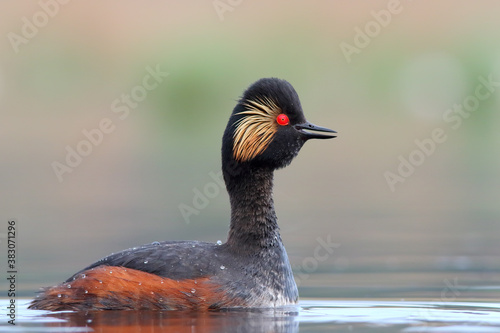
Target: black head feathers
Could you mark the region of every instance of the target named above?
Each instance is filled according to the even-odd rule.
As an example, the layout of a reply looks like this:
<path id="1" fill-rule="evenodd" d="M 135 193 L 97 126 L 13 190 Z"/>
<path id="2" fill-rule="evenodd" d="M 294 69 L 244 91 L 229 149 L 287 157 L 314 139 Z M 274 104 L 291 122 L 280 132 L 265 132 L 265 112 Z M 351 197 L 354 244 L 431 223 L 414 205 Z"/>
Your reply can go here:
<path id="1" fill-rule="evenodd" d="M 306 121 L 298 95 L 292 85 L 284 80 L 273 78 L 263 78 L 254 83 L 246 90 L 231 114 L 223 139 L 223 164 L 238 165 L 249 164 L 255 167 L 262 167 L 276 169 L 288 165 L 297 154 L 304 143 L 311 138 L 331 138 L 336 136 L 308 132 L 312 130 L 317 131 L 335 133 L 331 130 L 313 125 Z"/>

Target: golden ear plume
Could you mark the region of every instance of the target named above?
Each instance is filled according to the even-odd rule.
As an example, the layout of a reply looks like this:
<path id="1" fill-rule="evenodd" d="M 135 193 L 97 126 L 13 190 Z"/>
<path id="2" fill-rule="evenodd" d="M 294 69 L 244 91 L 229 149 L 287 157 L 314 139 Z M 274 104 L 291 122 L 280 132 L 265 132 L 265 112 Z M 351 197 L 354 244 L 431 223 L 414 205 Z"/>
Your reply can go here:
<path id="1" fill-rule="evenodd" d="M 275 102 L 267 97 L 263 97 L 255 100 L 247 100 L 242 104 L 247 108 L 237 115 L 245 115 L 237 121 L 234 135 L 233 152 L 234 158 L 238 161 L 243 162 L 251 160 L 264 151 L 268 146 L 272 140 L 277 130 L 278 126 L 275 118 L 282 112 Z"/>

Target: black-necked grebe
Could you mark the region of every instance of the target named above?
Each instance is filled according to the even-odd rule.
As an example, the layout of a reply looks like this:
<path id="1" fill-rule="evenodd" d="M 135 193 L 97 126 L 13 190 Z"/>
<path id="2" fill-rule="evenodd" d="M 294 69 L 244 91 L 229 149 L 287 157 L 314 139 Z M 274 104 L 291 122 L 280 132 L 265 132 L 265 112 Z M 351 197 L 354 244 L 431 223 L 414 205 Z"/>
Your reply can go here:
<path id="1" fill-rule="evenodd" d="M 30 309 L 59 310 L 123 310 L 127 309 L 170 310 L 212 310 L 236 307 L 273 307 L 297 304 L 298 292 L 287 255 L 280 236 L 272 197 L 273 177 L 274 170 L 287 166 L 297 154 L 306 141 L 313 138 L 324 139 L 335 137 L 335 131 L 313 125 L 305 120 L 297 92 L 287 81 L 274 78 L 265 78 L 257 81 L 246 90 L 231 114 L 222 142 L 222 170 L 231 205 L 231 217 L 229 235 L 226 243 L 222 244 L 193 241 L 176 241 L 156 242 L 107 256 L 77 273 L 61 284 L 47 288 L 31 303 Z"/>

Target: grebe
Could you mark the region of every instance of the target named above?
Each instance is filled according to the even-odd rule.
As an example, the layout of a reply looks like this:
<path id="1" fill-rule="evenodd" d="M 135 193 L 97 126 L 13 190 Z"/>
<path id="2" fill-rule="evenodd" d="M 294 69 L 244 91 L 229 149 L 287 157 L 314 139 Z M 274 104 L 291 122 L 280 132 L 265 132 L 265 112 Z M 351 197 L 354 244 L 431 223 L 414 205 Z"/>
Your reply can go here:
<path id="1" fill-rule="evenodd" d="M 257 81 L 246 90 L 232 112 L 222 139 L 222 168 L 225 184 L 230 197 L 231 213 L 230 227 L 227 242 L 223 244 L 194 241 L 176 241 L 156 242 L 110 255 L 81 270 L 61 284 L 44 289 L 31 304 L 29 308 L 55 311 L 64 310 L 86 311 L 91 310 L 193 310 L 203 311 L 239 307 L 275 307 L 297 304 L 298 292 L 286 251 L 280 236 L 272 196 L 274 170 L 288 166 L 307 140 L 335 138 L 335 131 L 306 122 L 297 93 L 288 81 L 275 78 L 265 78 Z"/>

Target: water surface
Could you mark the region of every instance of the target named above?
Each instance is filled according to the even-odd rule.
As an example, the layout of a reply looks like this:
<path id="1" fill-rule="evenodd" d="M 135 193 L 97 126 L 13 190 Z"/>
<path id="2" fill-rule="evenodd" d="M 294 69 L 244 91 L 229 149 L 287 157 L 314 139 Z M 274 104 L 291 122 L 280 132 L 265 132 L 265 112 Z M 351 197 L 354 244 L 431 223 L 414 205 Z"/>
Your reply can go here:
<path id="1" fill-rule="evenodd" d="M 348 332 L 435 332 L 443 333 L 460 332 L 500 332 L 500 304 L 489 301 L 459 302 L 447 302 L 391 300 L 374 299 L 370 300 L 303 299 L 297 307 L 279 309 L 257 310 L 244 310 L 202 313 L 165 311 L 112 311 L 79 313 L 71 312 L 52 312 L 26 309 L 30 300 L 19 301 L 16 316 L 16 326 L 8 325 L 6 316 L 0 325 L 0 332 L 159 332 L 329 332 L 333 331 Z M 5 309 L 9 301 L 4 299 L 0 301 L 1 308 Z"/>

